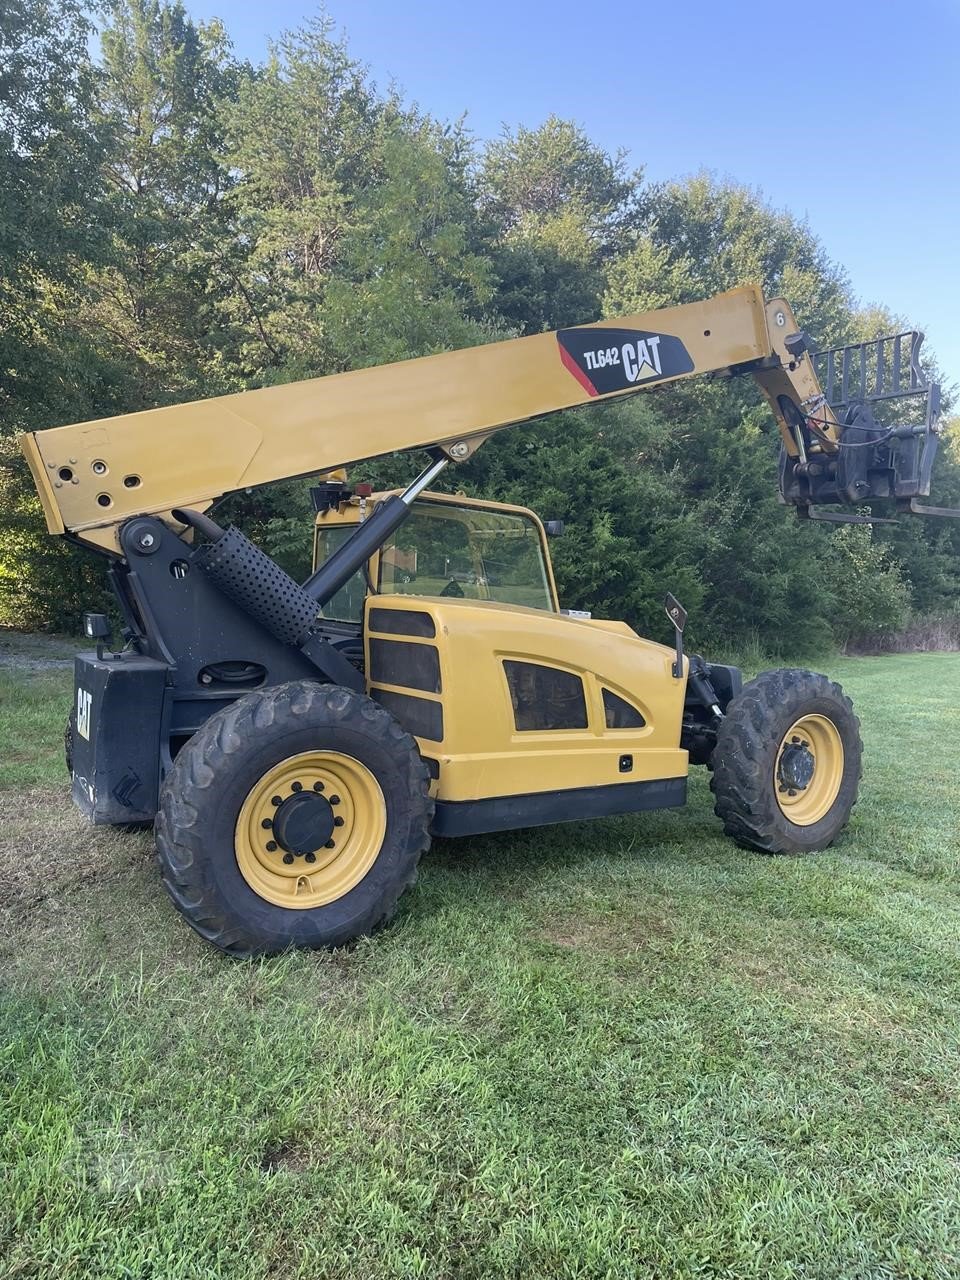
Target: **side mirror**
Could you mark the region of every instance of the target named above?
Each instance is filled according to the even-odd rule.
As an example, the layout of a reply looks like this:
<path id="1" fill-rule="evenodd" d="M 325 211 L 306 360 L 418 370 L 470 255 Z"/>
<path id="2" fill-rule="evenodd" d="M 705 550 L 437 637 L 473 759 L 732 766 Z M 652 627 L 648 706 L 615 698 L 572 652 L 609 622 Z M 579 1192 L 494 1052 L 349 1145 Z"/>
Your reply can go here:
<path id="1" fill-rule="evenodd" d="M 564 520 L 548 520 L 544 522 L 545 533 L 549 537 L 561 536 L 564 531 Z"/>
<path id="2" fill-rule="evenodd" d="M 687 618 L 687 612 L 677 599 L 669 592 L 664 600 L 664 606 L 668 617 L 677 631 L 682 634 L 684 630 Z"/>

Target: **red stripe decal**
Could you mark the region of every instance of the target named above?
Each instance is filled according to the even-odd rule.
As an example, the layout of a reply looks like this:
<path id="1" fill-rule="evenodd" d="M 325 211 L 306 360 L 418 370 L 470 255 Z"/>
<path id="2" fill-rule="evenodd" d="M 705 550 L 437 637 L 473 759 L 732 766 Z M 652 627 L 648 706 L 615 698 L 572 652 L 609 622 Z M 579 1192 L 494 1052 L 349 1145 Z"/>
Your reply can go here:
<path id="1" fill-rule="evenodd" d="M 559 342 L 561 360 L 565 368 L 572 374 L 591 397 L 596 397 L 599 393 L 586 374 L 578 365 L 574 359 Z"/>

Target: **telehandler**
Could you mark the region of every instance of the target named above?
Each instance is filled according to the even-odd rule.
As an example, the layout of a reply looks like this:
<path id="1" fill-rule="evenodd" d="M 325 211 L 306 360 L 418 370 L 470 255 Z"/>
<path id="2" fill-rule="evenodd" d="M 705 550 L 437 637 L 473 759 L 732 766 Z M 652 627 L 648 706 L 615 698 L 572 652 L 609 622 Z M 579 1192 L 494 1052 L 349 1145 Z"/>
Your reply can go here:
<path id="1" fill-rule="evenodd" d="M 674 647 L 643 640 L 627 624 L 560 609 L 542 522 L 528 509 L 428 491 L 443 468 L 466 460 L 496 431 L 558 410 L 593 404 L 694 375 L 752 375 L 768 400 L 781 432 L 780 496 L 807 518 L 865 520 L 855 509 L 872 496 L 922 511 L 937 445 L 937 393 L 918 363 L 920 335 L 911 333 L 818 356 L 833 395 L 824 395 L 809 347 L 786 302 L 746 286 L 701 302 L 383 366 L 27 434 L 21 438 L 50 531 L 103 553 L 124 622 L 124 647 L 112 651 L 107 617 L 86 613 L 84 631 L 97 648 L 77 656 L 75 701 L 66 736 L 73 800 L 94 824 L 154 823 L 162 878 L 177 907 L 202 937 L 232 955 L 343 945 L 388 921 L 433 835 L 468 835 L 684 804 L 689 762 L 710 767 L 716 814 L 736 842 L 772 854 L 825 849 L 845 827 L 862 773 L 858 719 L 839 686 L 808 670 L 773 670 L 744 686 L 738 669 L 683 654 L 684 608 L 668 596 Z M 299 585 L 234 526 L 223 530 L 206 511 L 231 491 L 317 473 L 314 571 Z M 431 464 L 401 493 L 348 484 L 344 466 L 393 451 L 427 449 Z M 909 396 L 923 400 L 923 421 L 881 426 L 873 412 Z"/>

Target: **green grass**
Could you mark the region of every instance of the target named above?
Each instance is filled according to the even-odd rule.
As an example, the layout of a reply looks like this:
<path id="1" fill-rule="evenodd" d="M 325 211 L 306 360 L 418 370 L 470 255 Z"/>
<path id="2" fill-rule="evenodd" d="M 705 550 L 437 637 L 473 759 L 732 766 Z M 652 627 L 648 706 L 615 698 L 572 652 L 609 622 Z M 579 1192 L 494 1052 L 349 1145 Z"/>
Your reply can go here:
<path id="1" fill-rule="evenodd" d="M 7 1172 L 0 1202 L 0 1251 L 8 1276 L 189 1277 L 732 1277 L 762 1280 L 960 1277 L 960 895 L 956 747 L 960 729 L 960 655 L 909 656 L 829 663 L 859 706 L 867 748 L 863 797 L 849 832 L 833 852 L 802 860 L 755 857 L 720 838 L 702 775 L 685 810 L 435 845 L 393 928 L 348 952 L 242 964 L 219 959 L 180 922 L 157 882 L 147 833 L 90 832 L 71 814 L 60 769 L 59 735 L 69 698 L 69 672 L 41 673 L 0 686 L 2 793 L 2 1139 Z"/>
<path id="2" fill-rule="evenodd" d="M 17 673 L 0 668 L 0 788 L 33 788 L 40 784 L 51 785 L 62 791 L 65 779 L 63 746 L 65 724 L 70 707 L 72 672 L 61 670 L 42 670 Z"/>

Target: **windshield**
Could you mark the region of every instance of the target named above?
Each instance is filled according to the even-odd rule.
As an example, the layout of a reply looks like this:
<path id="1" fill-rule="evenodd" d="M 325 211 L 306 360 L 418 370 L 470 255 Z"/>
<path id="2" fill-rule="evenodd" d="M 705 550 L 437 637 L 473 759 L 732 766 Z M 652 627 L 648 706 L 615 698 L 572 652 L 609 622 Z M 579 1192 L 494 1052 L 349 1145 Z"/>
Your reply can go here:
<path id="1" fill-rule="evenodd" d="M 413 504 L 412 514 L 381 549 L 379 592 L 489 600 L 552 611 L 554 607 L 538 527 L 528 516 L 423 500 Z M 361 570 L 323 607 L 323 617 L 341 621 L 360 622 L 367 588 L 366 576 Z M 321 565 L 358 527 L 340 524 L 316 529 L 315 566 Z"/>
<path id="2" fill-rule="evenodd" d="M 490 600 L 552 611 L 553 606 L 538 526 L 527 516 L 424 500 L 414 504 L 410 518 L 397 530 L 380 555 L 380 592 Z"/>

